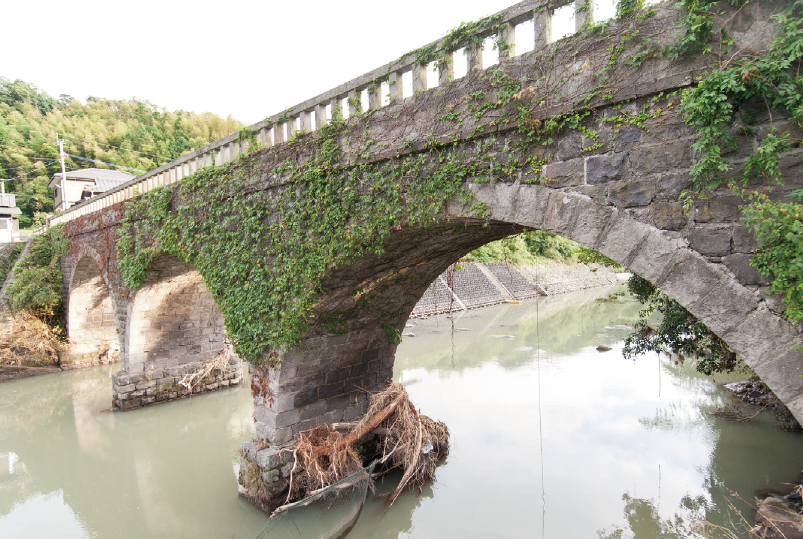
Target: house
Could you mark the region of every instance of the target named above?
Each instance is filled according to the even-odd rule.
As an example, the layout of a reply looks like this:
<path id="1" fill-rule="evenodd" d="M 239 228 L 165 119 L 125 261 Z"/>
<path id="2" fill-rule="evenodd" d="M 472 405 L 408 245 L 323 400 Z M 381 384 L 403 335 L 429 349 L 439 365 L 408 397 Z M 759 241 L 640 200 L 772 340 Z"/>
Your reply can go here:
<path id="1" fill-rule="evenodd" d="M 104 192 L 124 183 L 135 177 L 135 175 L 125 172 L 107 169 L 88 168 L 69 171 L 65 173 L 66 206 L 63 205 L 63 199 L 61 191 L 61 173 L 54 174 L 52 180 L 49 184 L 50 188 L 54 189 L 54 211 L 63 211 L 82 201 Z"/>
<path id="2" fill-rule="evenodd" d="M 3 187 L 0 193 L 0 243 L 6 243 L 13 242 L 18 240 L 19 224 L 19 220 L 18 215 L 22 213 L 15 203 L 15 195 L 5 193 L 4 185 L 6 180 L 0 180 Z"/>

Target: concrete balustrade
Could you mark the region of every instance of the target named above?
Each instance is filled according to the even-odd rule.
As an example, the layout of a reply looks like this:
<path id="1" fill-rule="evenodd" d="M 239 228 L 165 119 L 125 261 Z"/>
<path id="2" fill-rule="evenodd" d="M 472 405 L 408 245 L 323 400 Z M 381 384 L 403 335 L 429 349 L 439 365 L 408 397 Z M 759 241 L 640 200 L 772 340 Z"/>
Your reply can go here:
<path id="1" fill-rule="evenodd" d="M 249 127 L 256 135 L 257 143 L 266 148 L 290 139 L 297 131 L 310 132 L 326 124 L 339 106 L 342 115 L 350 117 L 363 112 L 362 93 L 367 92 L 367 110 L 377 110 L 383 106 L 381 83 L 388 83 L 390 105 L 405 99 L 402 80 L 406 73 L 411 73 L 413 94 L 427 90 L 427 66 L 418 64 L 414 53 L 409 53 L 398 59 Z M 171 185 L 201 168 L 214 164 L 219 166 L 232 161 L 248 149 L 248 142 L 239 140 L 239 133 L 235 133 L 154 169 L 89 201 L 84 202 L 48 219 L 48 225 L 56 225 L 103 209 L 153 189 Z M 505 62 L 516 55 L 515 32 L 516 26 L 526 23 L 534 24 L 536 50 L 552 43 L 552 12 L 571 3 L 566 0 L 551 2 L 544 0 L 526 0 L 494 15 L 501 15 L 501 30 L 499 39 L 509 45 L 500 51 L 500 61 Z M 432 48 L 438 67 L 438 85 L 444 85 L 454 78 L 454 52 L 467 47 L 468 73 L 483 70 L 482 51 L 473 38 L 483 40 L 493 35 L 486 30 L 465 37 L 448 50 L 444 48 L 443 38 L 425 46 Z M 577 31 L 594 21 L 592 0 L 575 0 L 575 24 Z"/>

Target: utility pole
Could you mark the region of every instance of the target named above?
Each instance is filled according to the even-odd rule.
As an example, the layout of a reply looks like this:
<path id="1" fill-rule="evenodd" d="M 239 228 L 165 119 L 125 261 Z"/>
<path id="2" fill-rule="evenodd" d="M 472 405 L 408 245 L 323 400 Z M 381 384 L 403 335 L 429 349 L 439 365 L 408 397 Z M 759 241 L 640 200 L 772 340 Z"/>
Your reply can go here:
<path id="1" fill-rule="evenodd" d="M 66 174 L 65 167 L 65 156 L 63 147 L 65 140 L 59 138 L 57 132 L 57 136 L 56 140 L 59 147 L 60 152 L 60 156 L 61 168 L 62 172 L 60 186 L 61 184 L 61 192 L 62 212 L 67 210 L 66 192 L 65 185 Z"/>

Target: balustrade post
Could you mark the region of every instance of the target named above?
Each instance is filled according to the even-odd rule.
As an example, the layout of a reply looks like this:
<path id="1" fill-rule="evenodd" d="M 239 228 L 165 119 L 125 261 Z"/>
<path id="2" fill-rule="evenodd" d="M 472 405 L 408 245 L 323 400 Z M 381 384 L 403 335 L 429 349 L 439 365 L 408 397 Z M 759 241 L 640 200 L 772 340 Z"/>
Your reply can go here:
<path id="1" fill-rule="evenodd" d="M 535 12 L 533 21 L 534 25 L 535 45 L 536 49 L 549 45 L 552 41 L 552 13 L 548 7 L 545 7 L 540 11 Z"/>
<path id="2" fill-rule="evenodd" d="M 353 89 L 348 92 L 348 109 L 350 118 L 357 114 L 359 114 L 361 111 L 360 93 L 355 89 Z"/>
<path id="3" fill-rule="evenodd" d="M 427 89 L 427 65 L 421 65 L 414 62 L 412 71 L 413 91 L 414 93 L 426 91 Z"/>
<path id="4" fill-rule="evenodd" d="M 482 71 L 483 67 L 482 51 L 481 44 L 475 43 L 471 43 L 467 45 L 468 67 L 468 71 Z"/>
<path id="5" fill-rule="evenodd" d="M 593 0 L 575 0 L 575 31 L 579 32 L 587 25 L 593 24 L 594 20 L 593 13 Z"/>
<path id="6" fill-rule="evenodd" d="M 376 82 L 367 88 L 369 110 L 376 110 L 380 109 L 382 105 L 381 86 L 381 82 Z"/>
<path id="7" fill-rule="evenodd" d="M 439 85 L 445 85 L 449 81 L 454 79 L 454 52 L 449 52 L 444 55 L 441 58 L 438 62 L 439 80 Z"/>
<path id="8" fill-rule="evenodd" d="M 315 106 L 315 119 L 316 129 L 321 129 L 321 127 L 327 123 L 326 110 L 326 105 L 325 103 L 319 104 Z"/>
<path id="9" fill-rule="evenodd" d="M 313 130 L 312 125 L 312 120 L 311 111 L 302 111 L 300 116 L 301 120 L 301 132 L 310 132 Z"/>
<path id="10" fill-rule="evenodd" d="M 284 123 L 276 123 L 273 127 L 274 144 L 278 145 L 284 141 Z"/>
<path id="11" fill-rule="evenodd" d="M 399 101 L 403 99 L 403 87 L 402 76 L 401 72 L 396 71 L 389 73 L 389 82 L 390 98 L 390 102 L 394 102 Z"/>
<path id="12" fill-rule="evenodd" d="M 500 63 L 515 57 L 515 24 L 508 22 L 503 25 L 499 37 L 499 57 Z"/>
<path id="13" fill-rule="evenodd" d="M 331 110 L 331 118 L 335 118 L 337 114 L 341 120 L 343 116 L 342 103 L 342 97 L 336 97 L 331 100 L 330 104 Z"/>

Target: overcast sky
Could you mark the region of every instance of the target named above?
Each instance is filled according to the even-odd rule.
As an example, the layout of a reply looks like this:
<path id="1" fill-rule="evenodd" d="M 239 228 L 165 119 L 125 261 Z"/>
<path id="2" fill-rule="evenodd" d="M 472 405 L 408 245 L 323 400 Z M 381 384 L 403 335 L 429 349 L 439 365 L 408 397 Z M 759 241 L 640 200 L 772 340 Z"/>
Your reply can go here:
<path id="1" fill-rule="evenodd" d="M 252 124 L 349 80 L 436 39 L 461 22 L 474 20 L 513 5 L 516 0 L 424 0 L 386 1 L 350 0 L 344 3 L 318 0 L 212 1 L 175 2 L 170 0 L 143 0 L 123 3 L 96 0 L 8 2 L 3 7 L 3 36 L 7 52 L 0 60 L 0 76 L 32 83 L 55 98 L 64 93 L 84 101 L 88 96 L 116 99 L 137 98 L 171 110 L 208 111 Z"/>

